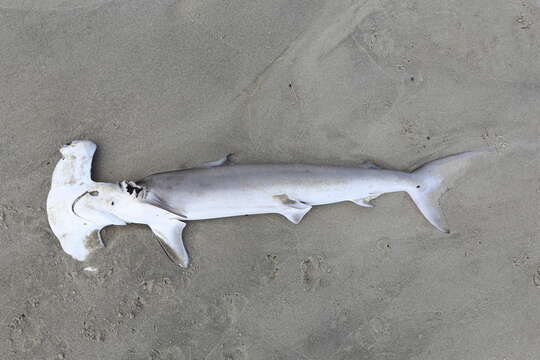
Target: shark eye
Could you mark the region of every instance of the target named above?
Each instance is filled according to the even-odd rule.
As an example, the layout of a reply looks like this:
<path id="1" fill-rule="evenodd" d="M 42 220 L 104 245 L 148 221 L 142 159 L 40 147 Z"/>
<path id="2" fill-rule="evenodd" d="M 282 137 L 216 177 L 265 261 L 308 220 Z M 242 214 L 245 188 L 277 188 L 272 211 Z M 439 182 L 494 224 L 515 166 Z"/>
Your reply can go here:
<path id="1" fill-rule="evenodd" d="M 93 191 L 89 192 L 89 195 L 94 196 L 94 197 L 99 195 L 99 192 L 97 191 Z"/>

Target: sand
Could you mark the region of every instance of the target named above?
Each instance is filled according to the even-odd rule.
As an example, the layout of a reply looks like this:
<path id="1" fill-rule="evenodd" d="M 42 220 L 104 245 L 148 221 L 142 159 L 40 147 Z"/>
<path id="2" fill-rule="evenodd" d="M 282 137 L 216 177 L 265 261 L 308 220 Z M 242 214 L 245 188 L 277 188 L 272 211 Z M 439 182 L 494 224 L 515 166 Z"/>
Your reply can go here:
<path id="1" fill-rule="evenodd" d="M 182 360 L 299 359 L 305 360 L 402 359 L 535 359 L 540 349 L 540 145 L 540 1 L 324 0 L 44 1 L 1 1 L 0 6 L 0 289 L 0 359 L 178 359 Z M 390 168 L 405 170 L 445 155 L 487 146 L 497 151 L 476 163 L 441 200 L 451 231 L 450 236 L 437 231 L 424 220 L 406 194 L 396 193 L 378 198 L 373 210 L 346 203 L 315 208 L 296 226 L 276 214 L 195 222 L 187 226 L 184 237 L 193 263 L 186 271 L 171 264 L 146 226 L 111 227 L 102 232 L 107 245 L 82 264 L 64 254 L 47 224 L 45 202 L 60 144 L 76 139 L 91 139 L 100 146 L 94 164 L 94 179 L 104 181 L 135 179 L 154 172 L 201 164 L 234 152 L 241 163 L 269 162 L 355 165 L 369 159 Z M 94 272 L 82 270 L 89 265 L 99 269 Z"/>

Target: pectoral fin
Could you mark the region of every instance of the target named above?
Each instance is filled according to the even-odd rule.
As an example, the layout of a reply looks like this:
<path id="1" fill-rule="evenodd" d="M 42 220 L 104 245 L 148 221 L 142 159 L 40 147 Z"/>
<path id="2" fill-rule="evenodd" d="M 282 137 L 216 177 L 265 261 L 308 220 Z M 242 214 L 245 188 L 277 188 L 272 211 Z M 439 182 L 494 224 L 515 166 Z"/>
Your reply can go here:
<path id="1" fill-rule="evenodd" d="M 160 244 L 167 255 L 175 264 L 185 268 L 189 265 L 189 257 L 183 243 L 182 236 L 182 232 L 186 224 L 175 219 L 165 220 L 156 223 L 149 224 L 149 225 L 153 232 L 158 238 Z"/>
<path id="2" fill-rule="evenodd" d="M 181 218 L 182 218 L 186 219 L 187 217 L 186 216 L 181 213 L 183 212 L 176 208 L 170 205 L 164 200 L 153 192 L 149 192 L 144 200 L 144 202 L 157 207 L 179 216 Z"/>

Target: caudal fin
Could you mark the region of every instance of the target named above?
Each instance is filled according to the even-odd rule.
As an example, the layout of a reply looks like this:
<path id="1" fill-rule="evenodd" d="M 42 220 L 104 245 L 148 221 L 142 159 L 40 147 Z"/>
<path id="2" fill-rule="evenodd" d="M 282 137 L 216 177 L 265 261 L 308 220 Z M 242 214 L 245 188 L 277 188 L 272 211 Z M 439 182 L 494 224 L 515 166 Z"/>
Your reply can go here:
<path id="1" fill-rule="evenodd" d="M 416 184 L 412 189 L 408 190 L 409 194 L 426 219 L 439 230 L 446 233 L 450 232 L 446 224 L 439 202 L 441 197 L 449 188 L 456 179 L 462 174 L 465 169 L 471 162 L 471 158 L 480 154 L 485 153 L 485 151 L 475 151 L 471 152 L 466 152 L 446 157 L 426 164 L 415 170 L 412 174 Z"/>

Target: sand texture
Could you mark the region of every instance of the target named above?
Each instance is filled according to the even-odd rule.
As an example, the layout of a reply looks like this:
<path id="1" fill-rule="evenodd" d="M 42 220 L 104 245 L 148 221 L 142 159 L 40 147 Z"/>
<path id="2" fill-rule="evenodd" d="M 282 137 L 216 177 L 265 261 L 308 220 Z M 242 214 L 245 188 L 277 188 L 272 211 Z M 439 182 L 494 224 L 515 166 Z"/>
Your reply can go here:
<path id="1" fill-rule="evenodd" d="M 540 0 L 132 0 L 45 0 L 0 0 L 0 358 L 10 360 L 36 359 L 171 360 L 421 360 L 534 360 L 540 355 Z M 298 226 L 275 214 L 194 222 L 183 232 L 192 263 L 186 271 L 172 265 L 146 226 L 111 227 L 102 232 L 107 245 L 82 264 L 63 253 L 47 222 L 45 202 L 60 144 L 76 139 L 91 139 L 99 145 L 93 168 L 96 181 L 116 181 L 212 161 L 232 152 L 244 163 L 268 162 L 355 165 L 370 159 L 388 168 L 406 170 L 424 162 L 461 151 L 489 147 L 496 152 L 474 164 L 441 200 L 452 234 L 442 234 L 427 223 L 406 194 L 398 193 L 378 197 L 373 210 L 346 203 L 314 208 Z M 85 266 L 96 266 L 97 272 L 83 271 Z"/>

